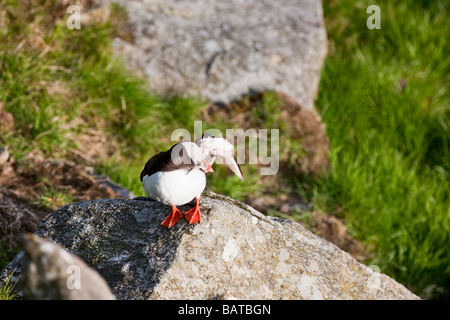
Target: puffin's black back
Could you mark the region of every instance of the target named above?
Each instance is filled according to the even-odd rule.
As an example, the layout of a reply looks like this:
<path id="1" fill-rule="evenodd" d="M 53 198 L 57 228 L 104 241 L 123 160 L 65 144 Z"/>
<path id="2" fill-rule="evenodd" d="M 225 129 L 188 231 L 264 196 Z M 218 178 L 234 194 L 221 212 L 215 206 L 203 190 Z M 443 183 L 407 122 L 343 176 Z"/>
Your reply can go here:
<path id="1" fill-rule="evenodd" d="M 150 176 L 159 171 L 171 171 L 179 169 L 184 169 L 188 171 L 192 170 L 196 165 L 191 163 L 188 164 L 182 163 L 175 165 L 172 160 L 171 154 L 173 149 L 178 143 L 173 146 L 167 151 L 158 153 L 149 159 L 145 165 L 143 170 L 140 175 L 140 181 L 142 182 L 143 177 L 146 175 Z M 183 149 L 180 150 L 180 156 L 183 157 Z"/>

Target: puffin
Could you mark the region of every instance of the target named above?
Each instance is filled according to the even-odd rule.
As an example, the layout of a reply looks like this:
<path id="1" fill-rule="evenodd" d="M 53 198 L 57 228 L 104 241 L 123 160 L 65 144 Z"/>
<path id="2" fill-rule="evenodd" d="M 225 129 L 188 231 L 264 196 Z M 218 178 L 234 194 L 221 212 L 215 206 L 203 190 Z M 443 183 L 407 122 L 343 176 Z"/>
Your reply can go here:
<path id="1" fill-rule="evenodd" d="M 140 180 L 147 195 L 150 198 L 171 206 L 173 211 L 162 221 L 161 225 L 169 229 L 183 217 L 183 213 L 176 207 L 192 201 L 195 197 L 196 202 L 195 207 L 187 211 L 184 216 L 187 221 L 191 224 L 201 221 L 201 215 L 199 207 L 200 196 L 206 186 L 206 173 L 214 173 L 212 166 L 217 158 L 220 158 L 238 177 L 242 181 L 244 180 L 241 170 L 234 155 L 234 149 L 232 144 L 225 139 L 204 133 L 201 138 L 194 141 L 182 141 L 172 146 L 169 150 L 156 154 L 147 161 L 140 175 Z"/>

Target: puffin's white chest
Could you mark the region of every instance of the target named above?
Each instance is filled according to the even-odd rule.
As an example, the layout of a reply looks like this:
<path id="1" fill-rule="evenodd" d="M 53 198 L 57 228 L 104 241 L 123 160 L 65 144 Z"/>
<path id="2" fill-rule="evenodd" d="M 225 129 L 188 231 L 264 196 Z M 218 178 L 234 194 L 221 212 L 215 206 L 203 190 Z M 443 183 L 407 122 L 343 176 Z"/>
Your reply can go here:
<path id="1" fill-rule="evenodd" d="M 206 178 L 205 173 L 197 169 L 194 169 L 188 172 L 186 170 L 180 169 L 180 170 L 157 172 L 150 176 L 146 175 L 143 177 L 142 182 L 144 189 L 148 196 L 151 198 L 170 205 L 181 205 L 189 202 L 196 197 L 199 197 L 206 185 Z"/>

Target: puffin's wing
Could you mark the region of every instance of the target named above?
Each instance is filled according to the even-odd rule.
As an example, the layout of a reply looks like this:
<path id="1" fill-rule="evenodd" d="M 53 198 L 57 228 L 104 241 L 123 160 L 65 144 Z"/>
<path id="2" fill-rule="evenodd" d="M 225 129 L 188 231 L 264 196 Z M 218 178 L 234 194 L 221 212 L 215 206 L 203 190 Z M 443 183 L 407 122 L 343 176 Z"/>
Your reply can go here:
<path id="1" fill-rule="evenodd" d="M 203 155 L 204 159 L 208 164 L 212 165 L 217 157 L 221 158 L 224 162 L 238 177 L 242 181 L 244 180 L 241 170 L 234 155 L 233 145 L 225 139 L 216 137 L 215 137 L 206 133 L 202 135 L 202 138 L 196 140 L 195 142 L 202 150 Z"/>

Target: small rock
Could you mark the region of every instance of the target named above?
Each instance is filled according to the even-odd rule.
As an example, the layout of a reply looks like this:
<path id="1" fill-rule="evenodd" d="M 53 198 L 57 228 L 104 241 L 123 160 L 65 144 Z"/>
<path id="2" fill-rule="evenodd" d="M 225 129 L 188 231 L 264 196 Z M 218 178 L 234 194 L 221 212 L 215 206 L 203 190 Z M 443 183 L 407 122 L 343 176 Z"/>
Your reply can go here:
<path id="1" fill-rule="evenodd" d="M 8 161 L 9 157 L 10 156 L 8 151 L 7 148 L 0 147 L 0 165 L 4 164 Z"/>
<path id="2" fill-rule="evenodd" d="M 23 273 L 24 285 L 23 289 L 25 298 L 29 299 L 50 300 L 60 299 L 67 300 L 111 300 L 115 298 L 104 279 L 94 270 L 77 257 L 68 253 L 58 245 L 37 236 L 30 234 L 25 234 L 21 240 L 22 246 L 25 251 L 24 271 Z"/>

